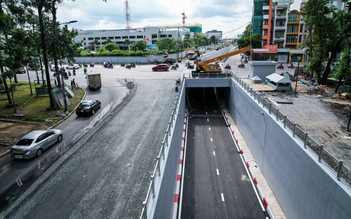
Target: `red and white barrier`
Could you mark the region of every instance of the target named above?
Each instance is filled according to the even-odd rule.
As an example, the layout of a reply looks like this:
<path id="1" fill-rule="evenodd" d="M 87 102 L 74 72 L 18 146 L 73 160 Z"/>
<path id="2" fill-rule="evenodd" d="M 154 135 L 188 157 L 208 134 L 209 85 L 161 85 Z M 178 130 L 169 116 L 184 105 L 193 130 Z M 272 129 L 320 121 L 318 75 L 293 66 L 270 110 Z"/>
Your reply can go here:
<path id="1" fill-rule="evenodd" d="M 180 154 L 179 163 L 178 172 L 176 180 L 177 180 L 176 185 L 174 199 L 174 211 L 172 212 L 177 212 L 178 207 L 179 203 L 180 191 L 180 186 L 181 184 L 183 167 L 184 153 L 186 141 L 186 134 L 187 120 L 187 116 L 185 115 L 184 119 L 183 128 L 181 145 L 180 150 Z"/>

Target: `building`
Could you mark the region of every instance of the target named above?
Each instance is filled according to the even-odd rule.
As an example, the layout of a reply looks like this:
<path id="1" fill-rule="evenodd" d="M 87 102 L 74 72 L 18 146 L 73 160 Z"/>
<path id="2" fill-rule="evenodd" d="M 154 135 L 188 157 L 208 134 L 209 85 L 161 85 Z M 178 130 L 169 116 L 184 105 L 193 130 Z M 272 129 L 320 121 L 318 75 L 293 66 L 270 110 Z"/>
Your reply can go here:
<path id="1" fill-rule="evenodd" d="M 167 27 L 155 26 L 153 27 L 134 28 L 124 29 L 102 30 L 78 30 L 78 34 L 75 38 L 75 42 L 82 42 L 83 49 L 89 49 L 94 50 L 99 47 L 105 44 L 109 40 L 113 42 L 118 44 L 121 49 L 127 49 L 129 45 L 125 44 L 127 39 L 131 43 L 142 40 L 146 42 L 150 48 L 154 47 L 156 42 L 164 38 L 172 38 L 176 40 L 183 40 L 185 36 L 193 37 L 194 33 L 190 31 L 190 28 L 186 27 Z"/>
<path id="2" fill-rule="evenodd" d="M 205 34 L 205 35 L 208 39 L 212 37 L 213 36 L 220 41 L 222 40 L 223 33 L 221 32 L 223 31 L 214 30 L 210 30 L 212 31 L 207 31 Z"/>

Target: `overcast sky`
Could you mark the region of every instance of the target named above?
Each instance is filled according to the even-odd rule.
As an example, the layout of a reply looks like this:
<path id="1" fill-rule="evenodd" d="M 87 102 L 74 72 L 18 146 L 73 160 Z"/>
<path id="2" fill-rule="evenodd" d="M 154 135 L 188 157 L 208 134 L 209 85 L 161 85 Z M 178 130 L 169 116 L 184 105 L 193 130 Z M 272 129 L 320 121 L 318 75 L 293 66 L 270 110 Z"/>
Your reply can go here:
<path id="1" fill-rule="evenodd" d="M 182 11 L 187 17 L 186 24 L 190 24 L 197 23 L 202 24 L 202 29 L 203 33 L 215 29 L 223 32 L 223 38 L 235 37 L 243 32 L 250 21 L 252 16 L 252 12 L 253 0 L 128 0 L 130 13 L 130 26 L 133 28 L 149 26 L 159 26 L 172 24 L 175 25 L 182 25 Z M 126 0 L 108 0 L 105 2 L 102 0 L 75 0 L 75 2 L 69 1 L 64 1 L 64 3 L 58 5 L 58 22 L 65 22 L 73 20 L 77 20 L 79 22 L 69 25 L 69 28 L 82 29 L 122 29 L 126 27 L 125 4 Z M 292 8 L 299 9 L 301 0 L 296 0 Z"/>

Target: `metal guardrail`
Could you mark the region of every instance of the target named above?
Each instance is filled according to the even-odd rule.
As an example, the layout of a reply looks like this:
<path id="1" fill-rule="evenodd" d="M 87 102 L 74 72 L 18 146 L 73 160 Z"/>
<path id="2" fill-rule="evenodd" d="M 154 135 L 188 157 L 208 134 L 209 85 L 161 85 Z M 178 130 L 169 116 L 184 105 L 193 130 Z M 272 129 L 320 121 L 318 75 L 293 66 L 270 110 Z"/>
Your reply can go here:
<path id="1" fill-rule="evenodd" d="M 274 106 L 268 99 L 261 96 L 258 92 L 254 90 L 245 83 L 237 76 L 230 71 L 226 73 L 200 73 L 192 72 L 189 76 L 189 78 L 232 78 L 248 93 L 256 100 L 258 104 L 262 104 L 262 108 L 267 108 L 269 113 L 276 116 L 276 121 L 284 123 L 284 128 L 290 129 L 293 133 L 293 137 L 301 140 L 304 144 L 305 149 L 309 149 L 314 152 L 318 161 L 329 167 L 335 174 L 337 179 L 346 183 L 346 185 L 351 186 L 351 169 L 344 165 L 343 161 L 339 160 L 319 143 L 311 137 L 304 130 L 276 108 Z M 152 208 L 156 193 L 156 187 L 159 187 L 162 179 L 162 170 L 164 167 L 166 162 L 165 158 L 169 149 L 169 138 L 172 132 L 173 132 L 176 112 L 178 108 L 181 94 L 181 88 L 173 107 L 166 131 L 157 160 L 154 170 L 150 178 L 150 183 L 145 200 L 143 203 L 143 208 L 141 214 L 140 219 L 148 219 L 148 214 Z M 182 85 L 184 82 L 184 76 L 183 74 Z"/>
<path id="2" fill-rule="evenodd" d="M 257 92 L 252 89 L 237 76 L 233 74 L 232 76 L 235 81 L 260 104 L 262 104 L 262 108 L 267 108 L 269 113 L 276 116 L 276 121 L 284 123 L 284 128 L 290 129 L 293 133 L 293 137 L 301 140 L 304 144 L 304 149 L 310 149 L 317 157 L 318 161 L 328 166 L 336 175 L 336 179 L 343 181 L 350 187 L 351 185 L 351 170 L 349 167 L 345 166 L 342 160 L 338 160 L 333 154 L 323 147 L 323 144 L 318 143 L 318 142 L 308 135 L 308 132 L 305 132 L 300 126 L 290 119 L 276 108 L 274 106 L 268 99 L 263 97 Z"/>
<path id="3" fill-rule="evenodd" d="M 170 117 L 161 146 L 154 169 L 150 178 L 150 182 L 148 190 L 146 196 L 145 200 L 143 202 L 143 206 L 141 214 L 140 219 L 147 219 L 149 214 L 153 207 L 155 207 L 157 199 L 155 199 L 155 196 L 159 188 L 160 188 L 163 176 L 162 174 L 166 164 L 169 150 L 170 149 L 171 135 L 173 133 L 176 120 L 179 108 L 181 93 L 182 95 L 182 87 L 184 83 L 184 74 L 182 80 L 182 82 L 178 88 L 178 94 L 174 103 Z"/>

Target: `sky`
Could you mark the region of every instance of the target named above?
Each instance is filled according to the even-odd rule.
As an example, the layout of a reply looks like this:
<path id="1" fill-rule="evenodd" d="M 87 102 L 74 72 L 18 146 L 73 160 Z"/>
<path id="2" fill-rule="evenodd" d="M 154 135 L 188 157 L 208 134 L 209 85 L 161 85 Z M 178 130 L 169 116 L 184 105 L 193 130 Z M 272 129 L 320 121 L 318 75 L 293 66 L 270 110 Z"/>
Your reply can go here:
<path id="1" fill-rule="evenodd" d="M 201 24 L 203 33 L 207 31 L 216 30 L 223 32 L 223 38 L 230 38 L 235 37 L 243 32 L 251 20 L 252 12 L 253 0 L 128 0 L 130 15 L 130 27 L 135 28 L 148 26 L 177 25 L 182 26 L 182 12 L 186 14 L 185 24 L 192 24 L 196 23 Z M 88 30 L 121 29 L 126 28 L 126 17 L 125 13 L 126 9 L 125 4 L 126 0 L 108 0 L 105 2 L 102 0 L 82 0 L 66 1 L 58 5 L 57 16 L 60 23 L 76 20 L 77 23 L 69 24 L 69 28 Z M 295 0 L 292 9 L 299 9 L 301 0 Z"/>

